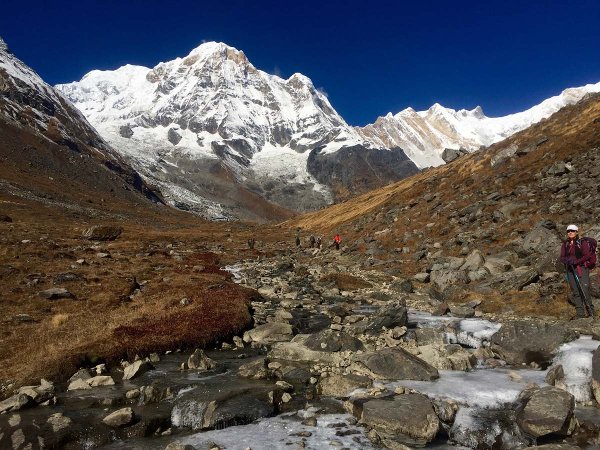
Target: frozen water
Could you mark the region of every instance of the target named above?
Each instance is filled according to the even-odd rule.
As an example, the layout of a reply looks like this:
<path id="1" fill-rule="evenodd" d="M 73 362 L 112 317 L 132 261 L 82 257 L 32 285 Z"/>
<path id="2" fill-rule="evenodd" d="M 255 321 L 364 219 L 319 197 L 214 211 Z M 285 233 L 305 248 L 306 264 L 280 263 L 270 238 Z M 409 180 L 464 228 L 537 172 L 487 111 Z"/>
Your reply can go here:
<path id="1" fill-rule="evenodd" d="M 419 328 L 435 328 L 444 329 L 447 341 L 450 343 L 456 343 L 473 348 L 477 348 L 487 345 L 490 337 L 501 328 L 501 324 L 478 318 L 470 318 L 466 319 L 446 316 L 434 316 L 425 312 L 410 310 L 408 316 L 409 325 Z"/>
<path id="2" fill-rule="evenodd" d="M 445 371 L 440 371 L 440 378 L 432 382 L 403 380 L 382 384 L 392 390 L 399 386 L 410 388 L 422 393 L 433 399 L 451 399 L 462 405 L 484 408 L 498 407 L 516 400 L 520 392 L 530 383 L 544 384 L 546 371 L 524 370 L 513 371 L 506 369 L 488 369 L 469 372 Z"/>
<path id="3" fill-rule="evenodd" d="M 576 401 L 583 402 L 591 400 L 591 386 L 590 388 L 592 365 L 592 353 L 600 346 L 600 341 L 593 340 L 591 336 L 581 336 L 579 339 L 562 345 L 554 359 L 553 365 L 562 364 L 565 375 L 565 380 L 566 390 L 574 395 Z"/>
<path id="4" fill-rule="evenodd" d="M 297 443 L 304 442 L 303 448 L 308 449 L 347 448 L 374 449 L 366 436 L 363 428 L 348 424 L 352 416 L 344 414 L 329 414 L 318 416 L 318 423 L 316 427 L 302 425 L 300 417 L 295 414 L 289 414 L 261 420 L 253 424 L 228 428 L 223 430 L 215 430 L 196 434 L 180 440 L 183 444 L 190 444 L 203 449 L 209 442 L 213 442 L 221 448 L 226 448 L 230 450 L 244 450 L 248 448 L 266 450 L 277 450 L 289 447 L 289 443 Z M 348 435 L 335 435 L 339 431 L 344 431 Z M 302 436 L 297 435 L 302 432 Z"/>

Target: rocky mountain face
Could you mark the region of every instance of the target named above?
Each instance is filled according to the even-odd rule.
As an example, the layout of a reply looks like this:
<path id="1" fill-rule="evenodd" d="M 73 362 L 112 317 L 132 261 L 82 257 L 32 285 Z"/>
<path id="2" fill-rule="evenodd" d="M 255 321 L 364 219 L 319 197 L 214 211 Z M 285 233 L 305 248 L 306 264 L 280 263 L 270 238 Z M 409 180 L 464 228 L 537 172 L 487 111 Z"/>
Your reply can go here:
<path id="1" fill-rule="evenodd" d="M 449 149 L 473 151 L 500 141 L 548 117 L 565 106 L 576 103 L 587 94 L 600 91 L 600 82 L 576 88 L 565 89 L 560 95 L 552 97 L 525 111 L 502 117 L 493 118 L 485 116 L 480 106 L 470 110 L 455 110 L 444 107 L 436 103 L 426 111 L 418 111 L 408 108 L 394 115 L 390 113 L 383 117 L 379 117 L 374 123 L 358 129 L 359 134 L 376 146 L 393 147 L 400 147 L 419 168 L 442 165 L 460 155 L 454 152 L 448 152 Z M 443 155 L 445 150 L 448 156 Z"/>
<path id="2" fill-rule="evenodd" d="M 297 73 L 285 80 L 256 69 L 242 52 L 221 43 L 201 44 L 186 56 L 149 68 L 128 65 L 113 71 L 91 71 L 81 81 L 57 86 L 82 112 L 106 140 L 119 150 L 144 177 L 158 186 L 171 204 L 215 218 L 249 217 L 250 202 L 232 194 L 242 190 L 280 206 L 297 211 L 311 210 L 351 194 L 380 186 L 418 171 L 401 149 L 370 145 L 336 113 L 324 94 L 317 89 L 307 77 Z M 352 167 L 344 160 L 351 157 Z"/>
<path id="3" fill-rule="evenodd" d="M 70 150 L 69 159 L 96 166 L 94 172 L 102 171 L 108 178 L 117 178 L 126 184 L 127 188 L 139 192 L 154 202 L 163 202 L 160 198 L 126 162 L 98 134 L 79 111 L 61 94 L 45 82 L 30 68 L 16 57 L 8 48 L 4 41 L 0 38 L 0 120 L 3 131 L 3 154 L 13 153 L 9 145 L 18 134 L 22 136 L 15 139 L 25 146 L 17 150 L 15 155 L 8 163 L 12 163 L 30 153 L 32 146 L 27 146 L 23 134 L 34 135 L 42 138 L 41 145 L 55 144 L 64 149 Z M 38 164 L 49 155 L 41 151 L 37 156 L 32 154 L 29 163 L 30 167 L 36 159 Z M 59 161 L 45 161 L 52 165 Z M 97 180 L 97 174 L 89 181 Z"/>

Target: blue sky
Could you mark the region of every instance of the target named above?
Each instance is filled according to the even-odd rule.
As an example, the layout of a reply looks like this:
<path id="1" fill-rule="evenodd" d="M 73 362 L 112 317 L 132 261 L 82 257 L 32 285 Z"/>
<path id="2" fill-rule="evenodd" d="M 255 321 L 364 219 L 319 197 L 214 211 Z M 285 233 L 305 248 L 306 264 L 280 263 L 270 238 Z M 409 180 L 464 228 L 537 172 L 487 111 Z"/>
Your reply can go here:
<path id="1" fill-rule="evenodd" d="M 128 63 L 149 66 L 182 56 L 204 41 L 221 41 L 244 51 L 256 68 L 288 78 L 294 72 L 303 73 L 327 93 L 334 108 L 352 125 L 364 125 L 389 112 L 395 113 L 409 106 L 419 110 L 426 109 L 436 102 L 455 109 L 482 106 L 487 116 L 499 116 L 523 110 L 567 88 L 600 81 L 600 0 L 553 1 L 385 1 L 263 1 L 259 0 L 195 1 L 113 0 L 97 1 L 81 0 L 77 2 L 38 1 L 5 2 L 0 17 L 0 33 L 14 53 L 52 84 L 77 80 L 92 69 L 113 69 Z"/>

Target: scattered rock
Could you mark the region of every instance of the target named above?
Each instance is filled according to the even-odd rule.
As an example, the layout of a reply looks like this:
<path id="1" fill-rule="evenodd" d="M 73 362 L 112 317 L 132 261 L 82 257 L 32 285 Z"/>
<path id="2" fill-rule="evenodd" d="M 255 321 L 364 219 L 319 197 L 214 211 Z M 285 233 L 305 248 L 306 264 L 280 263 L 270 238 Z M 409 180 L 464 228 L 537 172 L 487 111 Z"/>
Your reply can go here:
<path id="1" fill-rule="evenodd" d="M 124 373 L 123 380 L 129 380 L 141 375 L 149 370 L 155 369 L 149 361 L 138 360 L 124 368 Z"/>
<path id="2" fill-rule="evenodd" d="M 576 421 L 573 415 L 575 400 L 573 395 L 561 389 L 553 387 L 544 387 L 535 391 L 531 396 L 517 416 L 518 423 L 522 430 L 528 434 L 537 438 L 543 436 L 550 434 L 556 434 L 566 436 L 572 434 L 576 426 Z"/>
<path id="3" fill-rule="evenodd" d="M 109 241 L 117 239 L 121 234 L 123 232 L 123 228 L 117 226 L 103 225 L 95 225 L 85 230 L 82 234 L 82 236 L 90 240 L 99 241 Z"/>
<path id="4" fill-rule="evenodd" d="M 196 370 L 205 371 L 210 370 L 216 367 L 216 362 L 207 356 L 202 349 L 196 349 L 194 353 L 188 358 L 187 365 L 189 369 Z"/>

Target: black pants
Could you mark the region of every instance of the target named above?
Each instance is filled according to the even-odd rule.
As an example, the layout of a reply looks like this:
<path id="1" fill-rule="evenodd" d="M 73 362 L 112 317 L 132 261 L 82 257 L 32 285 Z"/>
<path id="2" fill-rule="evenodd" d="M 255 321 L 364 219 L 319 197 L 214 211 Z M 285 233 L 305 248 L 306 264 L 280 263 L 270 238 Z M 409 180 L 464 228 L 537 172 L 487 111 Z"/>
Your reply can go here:
<path id="1" fill-rule="evenodd" d="M 576 310 L 577 317 L 586 317 L 586 311 L 583 298 L 582 297 L 580 291 L 572 271 L 569 269 L 567 272 L 568 280 L 571 290 L 571 298 Z M 590 286 L 589 273 L 589 269 L 580 266 L 581 271 L 581 275 L 579 275 L 579 271 L 575 267 L 574 269 L 579 279 L 579 283 L 583 292 L 583 294 L 591 306 L 591 299 L 589 287 Z"/>

